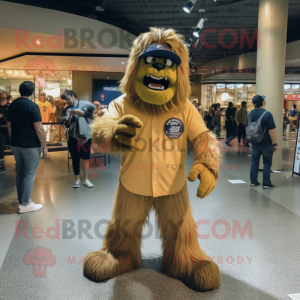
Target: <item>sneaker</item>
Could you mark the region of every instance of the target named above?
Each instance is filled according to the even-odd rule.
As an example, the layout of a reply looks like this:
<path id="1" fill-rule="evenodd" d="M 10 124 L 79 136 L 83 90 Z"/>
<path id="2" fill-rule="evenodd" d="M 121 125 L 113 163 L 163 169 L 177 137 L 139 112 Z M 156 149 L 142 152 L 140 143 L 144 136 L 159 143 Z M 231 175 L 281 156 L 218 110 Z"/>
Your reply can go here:
<path id="1" fill-rule="evenodd" d="M 75 185 L 74 183 L 73 188 L 79 188 L 80 187 L 80 183 L 81 183 L 80 179 L 78 179 L 75 181 Z"/>
<path id="2" fill-rule="evenodd" d="M 263 189 L 271 189 L 275 187 L 275 186 L 271 184 L 269 185 L 263 185 Z"/>
<path id="3" fill-rule="evenodd" d="M 258 182 L 254 183 L 251 183 L 250 186 L 253 187 L 259 186 L 261 184 Z"/>
<path id="4" fill-rule="evenodd" d="M 7 172 L 6 171 L 5 167 L 3 165 L 0 169 L 0 174 Z"/>
<path id="5" fill-rule="evenodd" d="M 87 179 L 83 181 L 83 183 L 86 187 L 91 188 L 94 186 L 89 180 L 90 179 Z"/>
<path id="6" fill-rule="evenodd" d="M 18 212 L 19 213 L 21 214 L 24 213 L 32 211 L 36 211 L 42 209 L 43 207 L 43 205 L 39 204 L 34 204 L 36 203 L 29 201 L 31 202 L 27 205 L 19 205 Z"/>

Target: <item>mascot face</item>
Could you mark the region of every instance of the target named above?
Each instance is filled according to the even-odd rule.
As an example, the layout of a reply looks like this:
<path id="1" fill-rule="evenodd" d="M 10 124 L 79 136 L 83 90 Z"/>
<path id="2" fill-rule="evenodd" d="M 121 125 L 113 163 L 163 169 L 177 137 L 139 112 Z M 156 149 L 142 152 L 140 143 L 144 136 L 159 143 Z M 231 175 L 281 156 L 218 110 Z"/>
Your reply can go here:
<path id="1" fill-rule="evenodd" d="M 161 45 L 152 44 L 148 48 L 141 56 L 140 54 L 135 83 L 135 91 L 144 102 L 156 105 L 163 105 L 172 99 L 176 93 L 177 77 L 177 64 L 180 64 L 180 58 L 166 45 Z"/>

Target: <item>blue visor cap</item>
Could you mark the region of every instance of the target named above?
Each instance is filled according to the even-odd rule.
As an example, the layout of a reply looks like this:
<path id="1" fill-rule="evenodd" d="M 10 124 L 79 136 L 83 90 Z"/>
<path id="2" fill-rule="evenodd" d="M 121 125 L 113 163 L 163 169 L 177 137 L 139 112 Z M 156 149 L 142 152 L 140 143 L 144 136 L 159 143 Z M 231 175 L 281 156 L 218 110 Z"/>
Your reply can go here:
<path id="1" fill-rule="evenodd" d="M 156 45 L 158 44 L 152 43 L 145 51 L 145 52 L 140 55 L 139 58 L 142 58 L 151 56 L 161 58 L 167 58 L 171 60 L 176 63 L 177 66 L 181 64 L 181 59 L 178 55 L 174 53 L 168 45 L 164 44 Z"/>

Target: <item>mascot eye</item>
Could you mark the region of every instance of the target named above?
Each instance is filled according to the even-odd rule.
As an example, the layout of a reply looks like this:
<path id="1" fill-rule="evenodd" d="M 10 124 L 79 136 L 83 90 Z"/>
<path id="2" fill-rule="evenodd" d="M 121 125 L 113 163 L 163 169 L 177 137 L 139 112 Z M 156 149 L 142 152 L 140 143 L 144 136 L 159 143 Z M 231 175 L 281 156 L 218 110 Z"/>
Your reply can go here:
<path id="1" fill-rule="evenodd" d="M 167 59 L 166 58 L 165 63 L 168 67 L 172 67 L 173 63 L 173 61 L 169 59 Z"/>
<path id="2" fill-rule="evenodd" d="M 155 60 L 155 58 L 151 56 L 149 56 L 145 58 L 145 62 L 148 64 L 150 64 L 154 62 Z"/>

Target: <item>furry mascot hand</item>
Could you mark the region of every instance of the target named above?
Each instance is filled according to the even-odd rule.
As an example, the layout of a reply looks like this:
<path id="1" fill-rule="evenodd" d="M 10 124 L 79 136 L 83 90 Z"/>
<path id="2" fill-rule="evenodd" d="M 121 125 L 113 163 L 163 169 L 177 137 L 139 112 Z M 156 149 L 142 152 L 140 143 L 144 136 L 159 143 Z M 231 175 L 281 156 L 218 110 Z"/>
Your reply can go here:
<path id="1" fill-rule="evenodd" d="M 132 139 L 136 134 L 136 128 L 142 128 L 143 124 L 137 117 L 130 115 L 125 115 L 120 119 L 115 127 L 114 126 L 113 132 L 115 140 L 119 143 L 124 145 L 129 146 L 130 149 L 140 150 L 142 148 L 141 145 L 136 142 Z"/>
<path id="2" fill-rule="evenodd" d="M 188 180 L 192 182 L 194 182 L 197 178 L 197 176 L 200 180 L 200 184 L 197 190 L 197 197 L 199 198 L 203 198 L 210 194 L 214 189 L 216 186 L 216 179 L 214 174 L 206 167 L 203 164 L 199 163 L 193 166 L 188 176 Z"/>

